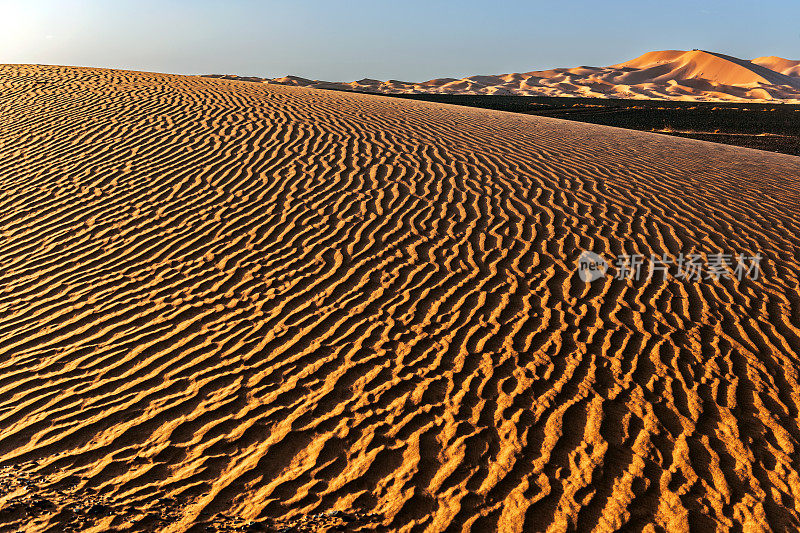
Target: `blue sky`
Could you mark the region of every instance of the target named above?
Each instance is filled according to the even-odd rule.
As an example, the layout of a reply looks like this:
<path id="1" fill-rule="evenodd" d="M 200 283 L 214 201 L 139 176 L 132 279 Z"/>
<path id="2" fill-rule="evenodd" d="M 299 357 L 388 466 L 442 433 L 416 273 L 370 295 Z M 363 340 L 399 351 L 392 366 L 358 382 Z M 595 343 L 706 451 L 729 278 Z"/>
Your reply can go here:
<path id="1" fill-rule="evenodd" d="M 800 60 L 800 0 L 749 1 L 727 0 L 513 1 L 376 0 L 192 1 L 111 0 L 107 1 L 0 0 L 0 63 L 42 63 L 110 67 L 189 74 L 230 73 L 273 77 L 290 74 L 319 79 L 348 81 L 365 77 L 419 81 L 435 77 L 501 73 L 583 65 L 601 66 L 624 61 L 651 50 L 699 48 L 749 58 L 771 54 Z"/>

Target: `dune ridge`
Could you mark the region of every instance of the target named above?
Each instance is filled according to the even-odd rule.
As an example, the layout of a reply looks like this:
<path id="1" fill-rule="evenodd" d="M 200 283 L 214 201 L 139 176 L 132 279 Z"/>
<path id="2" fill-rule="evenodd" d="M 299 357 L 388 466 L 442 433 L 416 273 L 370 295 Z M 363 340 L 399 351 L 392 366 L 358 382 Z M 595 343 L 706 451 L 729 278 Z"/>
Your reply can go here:
<path id="1" fill-rule="evenodd" d="M 587 97 L 698 101 L 740 101 L 800 103 L 800 62 L 776 57 L 762 57 L 749 61 L 722 54 L 699 50 L 669 50 L 649 52 L 633 60 L 606 67 L 591 67 L 587 66 L 495 75 L 477 75 L 460 79 L 442 78 L 421 82 L 365 79 L 348 83 L 319 81 L 293 76 L 274 78 L 248 78 L 251 81 L 326 89 L 349 90 L 388 94 L 409 93 L 476 94 Z M 232 79 L 243 79 L 236 76 L 228 76 Z"/>
<path id="2" fill-rule="evenodd" d="M 760 65 L 785 75 L 800 78 L 800 61 L 794 61 L 774 56 L 767 57 L 761 57 L 752 60 L 752 63 Z"/>
<path id="3" fill-rule="evenodd" d="M 626 527 L 645 531 L 795 529 L 800 528 L 800 357 L 800 158 L 555 119 L 368 95 L 198 77 L 56 66 L 4 65 L 0 69 L 0 482 L 0 524 L 29 531 L 205 531 L 209 524 L 255 528 L 289 522 L 329 531 L 333 520 L 352 519 L 343 528 L 356 531 L 609 531 Z M 575 265 L 583 249 L 601 254 L 762 253 L 760 279 L 660 279 L 580 281 Z"/>

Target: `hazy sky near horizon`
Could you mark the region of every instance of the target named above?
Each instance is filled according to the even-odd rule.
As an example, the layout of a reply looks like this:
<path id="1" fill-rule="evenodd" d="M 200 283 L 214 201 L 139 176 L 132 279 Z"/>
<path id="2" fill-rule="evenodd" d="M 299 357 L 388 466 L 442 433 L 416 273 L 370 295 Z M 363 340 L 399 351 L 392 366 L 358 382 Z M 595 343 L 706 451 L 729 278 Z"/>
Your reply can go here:
<path id="1" fill-rule="evenodd" d="M 288 74 L 333 81 L 349 81 L 365 77 L 421 81 L 436 77 L 502 73 L 584 65 L 602 66 L 628 60 L 650 50 L 700 48 L 748 59 L 769 54 L 800 60 L 800 2 L 796 0 L 747 1 L 731 0 L 646 0 L 605 2 L 589 1 L 483 1 L 405 0 L 399 3 L 377 0 L 328 1 L 320 0 L 272 1 L 68 0 L 0 0 L 0 63 L 40 63 L 106 67 L 187 74 L 226 73 L 272 77 Z"/>

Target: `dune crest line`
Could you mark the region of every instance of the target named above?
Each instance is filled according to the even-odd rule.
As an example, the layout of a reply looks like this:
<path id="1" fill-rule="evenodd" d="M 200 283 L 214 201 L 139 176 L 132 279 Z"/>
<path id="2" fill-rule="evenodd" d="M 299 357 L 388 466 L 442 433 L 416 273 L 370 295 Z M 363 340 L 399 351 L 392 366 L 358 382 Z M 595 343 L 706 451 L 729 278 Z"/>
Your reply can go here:
<path id="1" fill-rule="evenodd" d="M 553 119 L 370 95 L 186 76 L 58 66 L 3 65 L 0 72 L 0 482 L 0 522 L 11 528 L 53 528 L 79 523 L 107 531 L 185 531 L 217 520 L 272 521 L 353 517 L 353 530 L 442 531 L 608 531 L 626 527 L 657 531 L 761 527 L 774 530 L 800 529 L 800 278 L 800 157 Z M 762 275 L 753 279 L 580 280 L 576 263 L 585 249 L 601 256 L 760 253 Z"/>
<path id="2" fill-rule="evenodd" d="M 291 75 L 275 78 L 213 74 L 208 76 L 283 85 L 388 94 L 437 94 L 460 95 L 504 95 L 651 100 L 800 103 L 800 62 L 772 56 L 746 60 L 718 53 L 699 50 L 666 50 L 649 52 L 635 59 L 606 67 L 585 66 L 493 75 L 474 75 L 459 79 L 447 77 L 418 82 L 391 80 L 363 79 L 351 82 L 334 82 L 309 79 Z"/>

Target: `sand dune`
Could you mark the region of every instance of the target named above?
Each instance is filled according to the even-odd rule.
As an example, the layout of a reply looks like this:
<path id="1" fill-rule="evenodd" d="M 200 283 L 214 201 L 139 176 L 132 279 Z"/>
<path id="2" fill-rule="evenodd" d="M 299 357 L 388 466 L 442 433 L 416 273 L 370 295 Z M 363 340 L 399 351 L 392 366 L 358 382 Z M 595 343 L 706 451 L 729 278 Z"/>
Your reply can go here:
<path id="1" fill-rule="evenodd" d="M 800 61 L 794 61 L 772 56 L 767 57 L 761 57 L 752 60 L 752 63 L 763 66 L 772 70 L 788 76 L 796 77 L 800 77 Z"/>
<path id="2" fill-rule="evenodd" d="M 800 527 L 800 277 L 800 158 L 554 119 L 367 95 L 215 79 L 68 67 L 11 65 L 0 68 L 0 495 L 0 524 L 26 531 L 173 531 L 297 526 L 297 530 L 404 531 L 563 531 L 795 530 Z M 603 254 L 762 253 L 760 279 L 660 279 L 580 281 L 575 265 L 583 249 Z"/>
<path id="3" fill-rule="evenodd" d="M 677 51 L 647 53 L 636 59 L 613 66 L 623 70 L 634 69 L 634 72 L 622 74 L 619 81 L 636 83 L 649 82 L 667 83 L 671 81 L 680 82 L 701 79 L 715 84 L 731 86 L 739 85 L 764 84 L 785 85 L 800 88 L 798 80 L 756 64 L 730 56 L 697 50 L 689 52 Z"/>
<path id="4" fill-rule="evenodd" d="M 490 94 L 681 100 L 692 101 L 783 101 L 789 103 L 800 103 L 800 62 L 774 57 L 764 57 L 749 61 L 722 54 L 698 50 L 688 51 L 669 50 L 646 53 L 636 59 L 607 67 L 582 67 L 489 76 L 471 76 L 463 79 L 443 78 L 418 83 L 393 80 L 385 81 L 366 79 L 349 83 L 339 82 L 325 82 L 292 76 L 260 80 L 271 83 L 329 89 L 352 90 L 390 94 L 397 93 Z"/>

